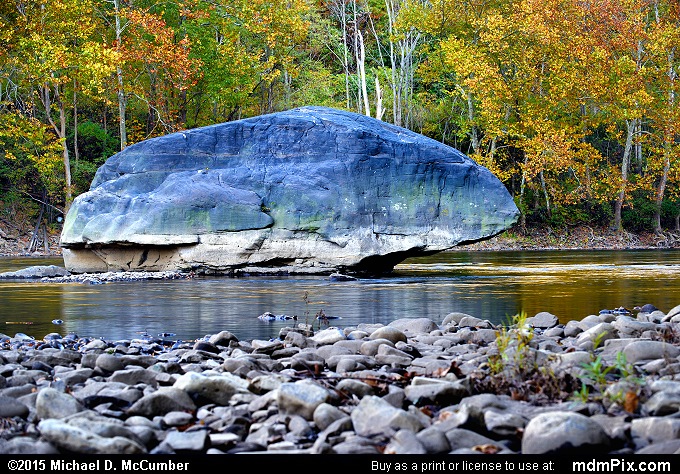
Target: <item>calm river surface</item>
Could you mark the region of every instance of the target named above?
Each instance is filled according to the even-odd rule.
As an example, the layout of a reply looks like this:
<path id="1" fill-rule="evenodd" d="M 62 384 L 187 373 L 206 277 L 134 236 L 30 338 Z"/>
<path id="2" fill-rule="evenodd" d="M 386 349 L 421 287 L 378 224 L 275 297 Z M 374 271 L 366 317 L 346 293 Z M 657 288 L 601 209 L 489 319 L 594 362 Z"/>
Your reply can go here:
<path id="1" fill-rule="evenodd" d="M 336 327 L 354 326 L 362 322 L 386 324 L 396 319 L 410 317 L 428 317 L 439 323 L 449 312 L 460 311 L 501 324 L 522 310 L 531 316 L 540 311 L 549 311 L 565 322 L 598 313 L 600 309 L 652 303 L 665 312 L 680 303 L 680 250 L 619 250 L 613 251 L 454 251 L 406 261 L 398 266 L 393 274 L 385 278 L 333 283 L 324 277 L 269 277 L 231 278 L 205 277 L 188 280 L 113 282 L 102 285 L 41 283 L 17 280 L 0 282 L 0 332 L 12 336 L 19 331 L 40 339 L 50 332 L 111 339 L 132 339 L 142 332 L 176 334 L 172 339 L 191 340 L 223 330 L 230 331 L 242 340 L 273 338 L 290 322 L 263 322 L 256 317 L 267 311 L 277 314 L 297 315 L 299 322 L 312 321 L 318 310 L 338 319 L 330 322 Z M 60 259 L 36 258 L 14 259 L 0 258 L 0 272 L 15 270 L 33 265 L 64 264 Z M 62 325 L 51 324 L 54 319 L 64 320 Z"/>

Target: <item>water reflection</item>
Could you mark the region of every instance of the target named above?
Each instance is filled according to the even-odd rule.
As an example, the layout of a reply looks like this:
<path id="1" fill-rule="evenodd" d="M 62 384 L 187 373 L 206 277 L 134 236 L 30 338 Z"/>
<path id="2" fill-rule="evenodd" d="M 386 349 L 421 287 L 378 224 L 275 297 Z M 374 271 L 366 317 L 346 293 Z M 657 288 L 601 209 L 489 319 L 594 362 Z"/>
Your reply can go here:
<path id="1" fill-rule="evenodd" d="M 558 316 L 562 322 L 597 313 L 600 309 L 653 303 L 666 312 L 679 303 L 680 252 L 672 250 L 628 251 L 483 252 L 452 252 L 406 261 L 388 278 L 333 283 L 322 277 L 206 278 L 183 280 L 108 283 L 103 285 L 32 283 L 21 281 L 0 281 L 0 331 L 10 335 L 21 331 L 39 338 L 50 332 L 68 333 L 113 339 L 131 339 L 142 333 L 175 333 L 178 339 L 190 340 L 227 329 L 241 339 L 268 339 L 277 336 L 280 329 L 291 322 L 262 322 L 256 317 L 266 311 L 298 317 L 298 322 L 313 322 L 318 311 L 340 319 L 331 321 L 336 326 L 352 326 L 361 322 L 382 323 L 405 317 L 430 317 L 439 323 L 448 312 L 459 311 L 500 323 L 521 311 L 530 315 L 546 310 Z M 38 264 L 60 264 L 60 260 L 0 259 L 0 272 Z M 63 319 L 63 325 L 52 325 L 52 319 Z"/>

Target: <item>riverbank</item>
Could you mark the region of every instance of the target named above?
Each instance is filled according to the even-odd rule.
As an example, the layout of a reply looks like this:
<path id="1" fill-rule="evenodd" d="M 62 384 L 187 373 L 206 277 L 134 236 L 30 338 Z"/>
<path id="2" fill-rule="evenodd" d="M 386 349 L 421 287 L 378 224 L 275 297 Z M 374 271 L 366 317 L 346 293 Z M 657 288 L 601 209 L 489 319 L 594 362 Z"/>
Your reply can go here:
<path id="1" fill-rule="evenodd" d="M 44 233 L 33 251 L 28 252 L 33 235 L 33 228 L 20 228 L 9 224 L 3 220 L 0 220 L 0 256 L 5 257 L 47 256 L 53 256 L 57 257 L 61 255 L 61 249 L 59 245 L 60 234 L 53 231 L 47 234 L 47 244 L 45 244 Z"/>
<path id="2" fill-rule="evenodd" d="M 671 232 L 661 236 L 649 232 L 637 234 L 624 231 L 616 232 L 606 228 L 595 228 L 587 226 L 579 226 L 559 229 L 548 229 L 542 228 L 528 229 L 523 234 L 515 230 L 510 230 L 484 241 L 458 247 L 453 250 L 487 250 L 491 251 L 508 250 L 608 250 L 674 248 L 680 246 L 679 236 Z"/>
<path id="3" fill-rule="evenodd" d="M 529 318 L 518 317 L 510 327 L 497 327 L 488 321 L 463 313 L 449 313 L 439 325 L 427 317 L 400 319 L 387 325 L 365 324 L 344 328 L 295 324 L 282 329 L 277 339 L 244 341 L 226 330 L 190 343 L 147 334 L 132 340 L 110 341 L 52 334 L 39 341 L 22 335 L 0 337 L 0 453 L 190 454 L 253 453 L 308 454 L 547 454 L 608 455 L 680 453 L 680 305 L 665 313 L 649 307 L 630 313 L 614 309 L 563 324 L 545 311 Z"/>

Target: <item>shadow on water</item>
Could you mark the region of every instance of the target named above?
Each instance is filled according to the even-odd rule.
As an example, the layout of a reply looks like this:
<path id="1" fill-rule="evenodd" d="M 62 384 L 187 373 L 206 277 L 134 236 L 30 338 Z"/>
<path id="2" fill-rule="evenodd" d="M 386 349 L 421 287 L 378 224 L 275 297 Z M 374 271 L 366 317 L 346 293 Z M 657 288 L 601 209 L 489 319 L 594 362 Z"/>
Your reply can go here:
<path id="1" fill-rule="evenodd" d="M 346 282 L 331 282 L 325 277 L 262 277 L 236 278 L 203 277 L 190 280 L 115 282 L 99 285 L 42 283 L 21 281 L 0 281 L 0 332 L 10 335 L 21 332 L 40 338 L 51 332 L 112 339 L 131 339 L 143 332 L 176 334 L 173 339 L 191 340 L 223 330 L 232 331 L 240 340 L 269 339 L 277 336 L 281 328 L 295 323 L 290 321 L 263 322 L 256 317 L 265 312 L 297 316 L 297 323 L 312 322 L 320 310 L 333 318 L 330 324 L 343 327 L 366 323 L 388 323 L 398 318 L 427 317 L 439 323 L 450 312 L 459 311 L 501 324 L 522 310 L 531 316 L 540 311 L 550 311 L 564 322 L 597 313 L 601 309 L 652 303 L 665 312 L 680 303 L 680 253 L 674 250 L 627 250 L 623 251 L 570 251 L 448 252 L 405 261 L 389 277 Z M 33 265 L 61 264 L 59 259 L 0 259 L 0 273 Z M 62 325 L 51 324 L 54 319 L 64 320 Z"/>

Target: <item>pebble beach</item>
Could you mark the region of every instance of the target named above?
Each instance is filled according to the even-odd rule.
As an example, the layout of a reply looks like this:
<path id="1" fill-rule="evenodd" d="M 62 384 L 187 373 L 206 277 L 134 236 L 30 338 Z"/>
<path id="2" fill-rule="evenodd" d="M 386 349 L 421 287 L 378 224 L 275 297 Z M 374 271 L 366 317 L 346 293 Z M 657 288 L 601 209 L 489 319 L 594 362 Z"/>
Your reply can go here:
<path id="1" fill-rule="evenodd" d="M 388 325 L 362 324 L 355 327 L 333 327 L 333 321 L 317 321 L 313 326 L 292 321 L 273 340 L 240 340 L 237 335 L 224 331 L 187 343 L 155 335 L 117 341 L 48 333 L 41 340 L 21 333 L 0 335 L 0 454 L 211 454 L 252 453 L 305 454 L 522 454 L 588 453 L 609 454 L 680 454 L 680 305 L 665 313 L 651 306 L 631 310 L 616 308 L 561 324 L 553 314 L 519 315 L 504 327 L 464 313 L 451 313 L 439 324 L 427 317 L 397 319 Z"/>

